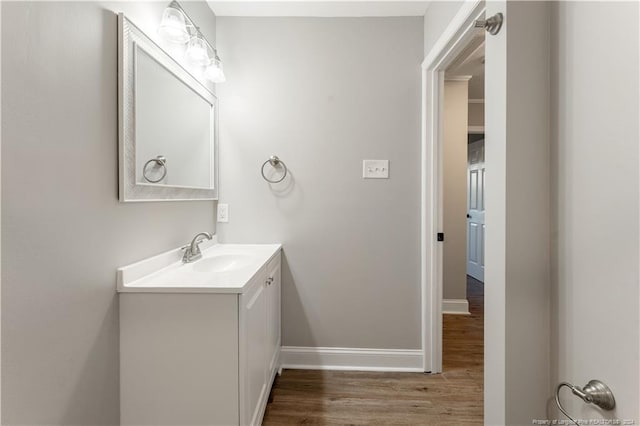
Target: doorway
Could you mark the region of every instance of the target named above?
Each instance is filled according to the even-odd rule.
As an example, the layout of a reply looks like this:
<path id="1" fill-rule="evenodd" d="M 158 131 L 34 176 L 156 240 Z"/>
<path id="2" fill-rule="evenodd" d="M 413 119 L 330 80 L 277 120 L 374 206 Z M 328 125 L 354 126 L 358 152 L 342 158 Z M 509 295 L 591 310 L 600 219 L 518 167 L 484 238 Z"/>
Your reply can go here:
<path id="1" fill-rule="evenodd" d="M 484 148 L 484 92 L 485 32 L 477 29 L 444 71 L 441 154 L 442 158 L 442 217 L 444 236 L 442 243 L 443 257 L 442 286 L 442 372 L 447 373 L 466 372 L 480 389 L 483 385 L 484 328 L 484 199 L 485 177 Z"/>
<path id="2" fill-rule="evenodd" d="M 550 370 L 548 351 L 523 351 L 522 348 L 547 347 L 550 340 L 549 268 L 550 220 L 548 212 L 550 196 L 549 172 L 550 126 L 549 43 L 550 5 L 544 2 L 472 1 L 463 3 L 438 40 L 434 42 L 422 65 L 423 90 L 422 177 L 422 245 L 423 367 L 425 372 L 442 373 L 442 314 L 443 242 L 440 237 L 443 225 L 442 198 L 442 108 L 445 71 L 473 36 L 475 22 L 485 14 L 495 20 L 504 16 L 504 24 L 499 32 L 486 37 L 485 88 L 487 94 L 485 126 L 486 130 L 485 162 L 487 169 L 485 261 L 485 280 L 484 375 L 491 380 L 484 380 L 484 417 L 487 424 L 529 424 L 546 405 L 550 386 L 549 376 L 538 372 Z M 535 170 L 536 179 L 524 178 L 520 170 Z M 526 394 L 527 398 L 516 397 Z"/>

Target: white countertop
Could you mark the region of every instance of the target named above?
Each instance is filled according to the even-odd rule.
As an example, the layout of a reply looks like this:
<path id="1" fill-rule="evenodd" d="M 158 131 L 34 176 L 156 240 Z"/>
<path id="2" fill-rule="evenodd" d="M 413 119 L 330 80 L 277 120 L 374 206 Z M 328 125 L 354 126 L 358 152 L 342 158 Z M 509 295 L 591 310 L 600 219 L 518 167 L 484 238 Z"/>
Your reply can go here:
<path id="1" fill-rule="evenodd" d="M 182 260 L 183 250 L 176 249 L 118 269 L 117 274 L 117 291 L 121 293 L 131 292 L 176 293 L 243 293 L 245 287 L 260 270 L 265 265 L 281 251 L 281 244 L 219 244 L 215 241 L 201 243 L 203 257 L 195 262 L 184 264 Z"/>

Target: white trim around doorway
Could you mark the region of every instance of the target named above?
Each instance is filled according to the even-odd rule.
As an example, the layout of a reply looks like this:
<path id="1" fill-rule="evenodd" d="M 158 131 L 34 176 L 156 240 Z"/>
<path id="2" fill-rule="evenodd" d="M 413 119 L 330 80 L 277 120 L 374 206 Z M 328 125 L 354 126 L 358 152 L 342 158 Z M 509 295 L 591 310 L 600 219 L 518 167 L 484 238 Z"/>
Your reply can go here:
<path id="1" fill-rule="evenodd" d="M 442 316 L 443 310 L 442 285 L 442 244 L 436 241 L 436 234 L 442 230 L 442 163 L 440 142 L 442 135 L 442 94 L 444 82 L 444 70 L 472 37 L 477 30 L 473 28 L 474 21 L 484 13 L 485 1 L 471 0 L 464 3 L 426 57 L 422 64 L 422 147 L 421 162 L 422 166 L 421 181 L 421 262 L 423 368 L 425 372 L 438 373 L 442 371 Z"/>

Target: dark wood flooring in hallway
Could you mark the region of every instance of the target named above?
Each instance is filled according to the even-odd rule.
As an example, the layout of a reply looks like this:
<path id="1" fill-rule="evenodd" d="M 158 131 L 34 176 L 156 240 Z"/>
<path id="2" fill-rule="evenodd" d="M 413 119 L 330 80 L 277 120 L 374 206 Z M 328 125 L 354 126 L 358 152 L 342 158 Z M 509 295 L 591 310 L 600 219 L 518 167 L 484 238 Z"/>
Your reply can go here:
<path id="1" fill-rule="evenodd" d="M 443 373 L 436 375 L 416 373 L 394 373 L 298 370 L 285 370 L 273 387 L 270 402 L 267 406 L 263 425 L 315 424 L 320 425 L 462 425 L 483 424 L 483 343 L 484 297 L 483 285 L 469 276 L 467 284 L 468 297 L 471 315 L 444 315 L 443 328 Z"/>

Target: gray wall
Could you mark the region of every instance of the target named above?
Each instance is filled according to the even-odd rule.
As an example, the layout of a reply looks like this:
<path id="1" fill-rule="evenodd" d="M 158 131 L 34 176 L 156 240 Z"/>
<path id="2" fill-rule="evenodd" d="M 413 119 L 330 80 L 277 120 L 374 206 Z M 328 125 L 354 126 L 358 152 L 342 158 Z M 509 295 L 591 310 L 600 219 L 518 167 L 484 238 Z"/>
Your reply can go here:
<path id="1" fill-rule="evenodd" d="M 484 127 L 485 122 L 484 121 L 484 103 L 470 103 L 468 106 L 468 126 L 479 126 Z"/>
<path id="2" fill-rule="evenodd" d="M 423 58 L 422 18 L 219 18 L 217 40 L 228 80 L 219 87 L 221 135 L 221 202 L 229 203 L 230 223 L 219 225 L 219 234 L 223 242 L 280 242 L 284 243 L 283 300 L 283 344 L 289 346 L 310 346 L 420 349 L 420 192 L 420 64 Z M 271 188 L 260 176 L 260 165 L 272 154 L 279 155 L 289 167 L 290 179 Z M 390 180 L 362 180 L 362 159 L 390 159 Z"/>
<path id="3" fill-rule="evenodd" d="M 552 330 L 553 384 L 565 380 L 582 385 L 592 378 L 602 379 L 615 393 L 617 410 L 609 415 L 613 418 L 640 420 L 639 369 L 639 282 L 639 180 L 638 165 L 640 136 L 638 127 L 639 107 L 639 7 L 637 2 L 622 3 L 604 2 L 562 2 L 553 5 L 552 94 L 552 171 L 554 194 L 553 248 L 554 252 Z M 574 398 L 566 397 L 566 406 L 578 418 L 600 418 L 601 414 Z M 597 19 L 605 19 L 616 24 L 606 32 L 594 31 L 589 23 Z M 594 308 L 598 317 L 589 314 Z M 585 316 L 592 317 L 585 324 Z"/>
<path id="4" fill-rule="evenodd" d="M 434 1 L 430 3 L 424 17 L 424 55 L 426 56 L 432 48 L 435 43 L 449 24 L 464 2 L 463 0 L 452 0 L 450 1 Z"/>
<path id="5" fill-rule="evenodd" d="M 165 3 L 2 3 L 2 8 L 2 276 L 2 424 L 115 425 L 119 420 L 119 378 L 118 301 L 115 290 L 115 268 L 181 245 L 198 231 L 214 229 L 214 202 L 177 202 L 120 204 L 117 199 L 117 44 L 115 11 L 122 10 L 153 37 Z M 204 3 L 187 3 L 187 7 L 208 37 L 215 37 L 215 17 Z"/>
<path id="6" fill-rule="evenodd" d="M 485 194 L 487 231 L 485 253 L 486 266 L 485 273 L 485 374 L 492 379 L 485 381 L 485 421 L 489 424 L 530 425 L 533 419 L 544 418 L 550 383 L 550 354 L 548 348 L 550 337 L 550 168 L 549 163 L 550 105 L 549 45 L 550 6 L 548 2 L 531 1 L 496 1 L 487 3 L 487 14 L 491 16 L 502 10 L 509 21 L 499 34 L 486 43 L 486 74 L 493 77 L 486 87 L 486 108 L 487 118 L 485 156 L 487 190 Z M 497 422 L 496 397 L 504 389 L 504 422 Z M 497 364 L 499 358 L 504 347 L 504 364 Z M 505 59 L 498 59 L 500 51 Z"/>
<path id="7" fill-rule="evenodd" d="M 444 87 L 443 148 L 442 156 L 443 168 L 443 225 L 445 236 L 443 251 L 443 299 L 451 299 L 466 300 L 467 264 L 467 166 L 468 118 L 468 81 L 445 81 Z"/>

